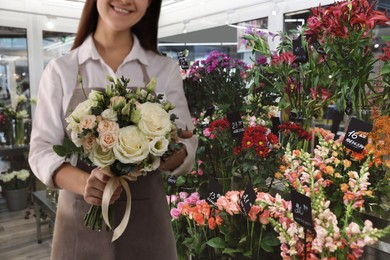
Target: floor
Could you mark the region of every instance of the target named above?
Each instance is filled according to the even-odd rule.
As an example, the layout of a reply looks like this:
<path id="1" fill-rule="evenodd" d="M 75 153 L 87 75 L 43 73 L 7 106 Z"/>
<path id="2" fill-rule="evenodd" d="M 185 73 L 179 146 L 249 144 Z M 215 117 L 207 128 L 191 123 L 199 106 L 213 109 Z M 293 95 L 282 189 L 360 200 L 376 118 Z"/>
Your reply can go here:
<path id="1" fill-rule="evenodd" d="M 7 207 L 5 199 L 0 192 L 0 259 L 5 260 L 50 260 L 51 240 L 52 240 L 51 231 L 48 224 L 42 225 L 42 243 L 38 244 L 36 234 L 36 220 L 33 207 L 30 204 L 26 209 L 18 211 L 10 212 Z"/>

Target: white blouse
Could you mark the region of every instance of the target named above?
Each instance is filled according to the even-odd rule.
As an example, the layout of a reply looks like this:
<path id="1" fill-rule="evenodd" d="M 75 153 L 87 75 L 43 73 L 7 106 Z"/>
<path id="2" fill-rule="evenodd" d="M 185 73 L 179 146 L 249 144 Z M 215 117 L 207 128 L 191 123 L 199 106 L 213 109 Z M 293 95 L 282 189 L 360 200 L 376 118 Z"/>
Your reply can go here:
<path id="1" fill-rule="evenodd" d="M 173 60 L 150 51 L 145 51 L 141 46 L 137 37 L 133 35 L 134 43 L 131 51 L 115 72 L 105 63 L 95 48 L 91 34 L 80 47 L 59 58 L 52 60 L 46 67 L 42 75 L 38 91 L 37 104 L 34 116 L 30 142 L 29 163 L 34 174 L 46 185 L 53 187 L 52 177 L 55 170 L 65 162 L 65 158 L 57 155 L 53 150 L 53 145 L 62 144 L 65 134 L 65 128 L 64 119 L 67 108 L 77 83 L 77 77 L 79 66 L 85 88 L 105 87 L 108 83 L 107 79 L 108 75 L 116 79 L 123 76 L 130 79 L 130 87 L 146 86 L 139 61 L 145 65 L 150 78 L 155 77 L 157 81 L 156 94 L 164 94 L 165 98 L 177 107 L 171 111 L 179 118 L 176 122 L 179 128 L 192 130 L 194 126 L 189 111 L 183 88 L 179 67 Z M 183 164 L 173 171 L 173 176 L 190 172 L 193 167 L 198 141 L 195 136 L 189 139 L 179 140 L 186 145 L 188 155 Z"/>

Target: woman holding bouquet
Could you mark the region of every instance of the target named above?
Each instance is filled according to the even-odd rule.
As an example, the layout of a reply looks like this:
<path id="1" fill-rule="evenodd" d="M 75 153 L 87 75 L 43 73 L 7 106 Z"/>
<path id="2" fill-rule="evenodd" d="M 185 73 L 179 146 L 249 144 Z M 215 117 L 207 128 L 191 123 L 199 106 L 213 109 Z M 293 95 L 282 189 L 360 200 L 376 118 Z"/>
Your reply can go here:
<path id="1" fill-rule="evenodd" d="M 121 236 L 116 241 L 111 242 L 112 233 L 104 231 L 99 232 L 91 230 L 84 226 L 83 219 L 91 205 L 101 205 L 103 190 L 110 177 L 99 168 L 84 167 L 80 162 L 75 167 L 53 151 L 53 145 L 62 144 L 64 138 L 67 134 L 65 119 L 75 107 L 85 99 L 84 92 L 89 92 L 93 88 L 104 88 L 107 84 L 107 76 L 117 79 L 123 76 L 131 79 L 130 84 L 133 87 L 145 86 L 150 80 L 149 76 L 156 78 L 157 84 L 155 90 L 156 94 L 163 94 L 166 99 L 177 107 L 172 111 L 179 118 L 176 122 L 178 128 L 184 129 L 193 127 L 183 90 L 178 66 L 171 60 L 158 54 L 157 47 L 157 28 L 162 0 L 86 0 L 72 52 L 50 62 L 46 67 L 42 76 L 38 94 L 38 103 L 35 113 L 31 137 L 29 163 L 36 176 L 48 186 L 61 189 L 59 197 L 52 249 L 52 259 L 97 259 L 172 260 L 177 259 L 174 239 L 160 171 L 155 171 L 128 183 L 132 194 L 132 205 L 129 223 Z M 185 174 L 191 170 L 194 162 L 197 141 L 195 137 L 179 140 L 185 147 L 160 165 L 160 170 L 167 171 L 174 175 Z M 119 187 L 112 196 L 114 225 L 123 215 L 126 199 Z"/>

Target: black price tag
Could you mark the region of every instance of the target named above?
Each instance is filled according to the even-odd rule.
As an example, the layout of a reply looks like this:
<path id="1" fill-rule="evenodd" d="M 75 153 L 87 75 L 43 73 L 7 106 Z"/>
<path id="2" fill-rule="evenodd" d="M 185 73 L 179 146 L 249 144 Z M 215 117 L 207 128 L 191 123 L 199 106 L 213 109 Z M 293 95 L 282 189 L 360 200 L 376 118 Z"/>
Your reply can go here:
<path id="1" fill-rule="evenodd" d="M 343 145 L 353 151 L 361 153 L 366 145 L 368 140 L 366 134 L 372 131 L 373 125 L 370 124 L 364 121 L 360 120 L 356 118 L 351 118 L 348 128 L 343 141 Z"/>
<path id="2" fill-rule="evenodd" d="M 307 62 L 307 53 L 302 44 L 302 39 L 300 35 L 297 39 L 293 40 L 293 53 L 296 57 L 296 61 L 295 62 L 299 63 L 303 63 Z"/>
<path id="3" fill-rule="evenodd" d="M 324 49 L 322 47 L 320 43 L 316 40 L 317 41 L 312 42 L 314 43 L 312 44 L 316 51 L 321 55 L 325 55 L 326 53 Z"/>
<path id="4" fill-rule="evenodd" d="M 221 184 L 216 181 L 217 180 L 211 179 L 209 183 L 208 190 L 208 195 L 206 199 L 207 203 L 213 206 L 217 207 L 216 204 L 218 198 L 222 196 L 223 189 Z"/>
<path id="5" fill-rule="evenodd" d="M 229 122 L 231 130 L 232 136 L 235 138 L 242 138 L 243 134 L 245 130 L 243 126 L 243 122 L 240 114 L 238 113 L 240 112 L 233 112 L 226 115 Z"/>
<path id="6" fill-rule="evenodd" d="M 299 224 L 305 228 L 312 230 L 314 230 L 314 228 L 312 218 L 311 199 L 308 197 L 298 192 L 294 189 L 291 190 L 291 195 L 292 211 L 294 220 Z"/>
<path id="7" fill-rule="evenodd" d="M 271 128 L 271 132 L 276 135 L 278 135 L 279 129 L 279 127 L 281 124 L 279 117 L 271 117 L 272 126 Z"/>
<path id="8" fill-rule="evenodd" d="M 170 175 L 167 180 L 168 185 L 173 186 L 173 187 L 177 185 L 176 184 L 178 177 L 176 176 Z"/>
<path id="9" fill-rule="evenodd" d="M 179 62 L 181 69 L 185 70 L 189 69 L 189 67 L 188 63 L 186 59 L 186 55 L 185 52 L 181 51 L 177 53 L 177 54 L 179 61 Z"/>
<path id="10" fill-rule="evenodd" d="M 213 114 L 215 110 L 215 107 L 213 106 L 211 107 L 209 107 L 206 111 L 204 115 L 204 119 L 205 118 L 209 116 L 211 117 Z"/>
<path id="11" fill-rule="evenodd" d="M 249 183 L 246 188 L 240 200 L 239 205 L 242 212 L 244 216 L 248 216 L 250 210 L 255 202 L 256 198 L 256 194 L 253 188 L 253 187 L 252 183 Z"/>

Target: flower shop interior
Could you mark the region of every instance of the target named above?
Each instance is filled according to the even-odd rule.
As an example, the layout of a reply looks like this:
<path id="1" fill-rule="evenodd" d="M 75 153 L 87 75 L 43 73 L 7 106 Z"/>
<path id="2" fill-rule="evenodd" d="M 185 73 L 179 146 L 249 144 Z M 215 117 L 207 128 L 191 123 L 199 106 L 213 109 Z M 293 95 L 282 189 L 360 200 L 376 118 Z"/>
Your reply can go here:
<path id="1" fill-rule="evenodd" d="M 390 0 L 163 0 L 159 25 L 158 50 L 177 62 L 183 79 L 183 86 L 195 127 L 193 133 L 199 141 L 193 170 L 186 175 L 176 176 L 164 175 L 164 186 L 179 259 L 390 259 L 390 64 Z M 70 52 L 85 0 L 14 0 L 0 2 L 0 259 L 49 259 L 59 191 L 46 186 L 35 177 L 28 164 L 29 143 L 40 78 L 47 62 Z"/>

